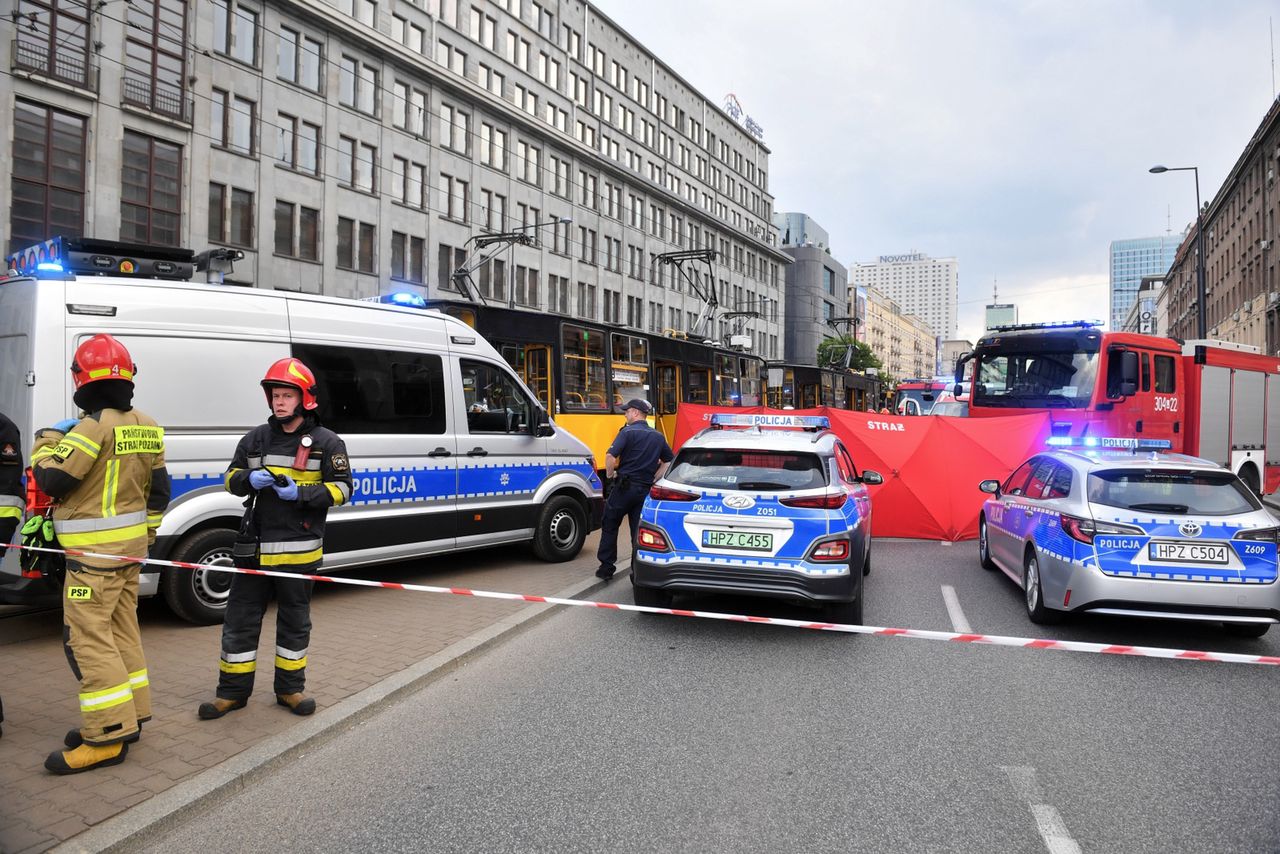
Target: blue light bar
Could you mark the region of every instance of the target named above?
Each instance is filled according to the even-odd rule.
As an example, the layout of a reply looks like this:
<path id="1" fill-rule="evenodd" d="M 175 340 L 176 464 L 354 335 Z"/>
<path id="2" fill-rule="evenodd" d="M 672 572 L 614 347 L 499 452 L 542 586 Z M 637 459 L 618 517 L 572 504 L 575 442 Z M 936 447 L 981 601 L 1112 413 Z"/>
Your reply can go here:
<path id="1" fill-rule="evenodd" d="M 47 262 L 41 262 L 36 265 L 36 270 L 39 272 L 54 272 L 61 273 L 65 271 L 61 263 L 54 262 Z"/>
<path id="2" fill-rule="evenodd" d="M 1104 322 L 1100 320 L 1077 320 L 1073 321 L 1061 321 L 998 325 L 990 328 L 987 332 L 1004 332 L 1049 329 L 1060 329 L 1077 328 L 1084 329 L 1097 328 L 1103 326 Z"/>
<path id="3" fill-rule="evenodd" d="M 421 295 L 411 292 L 395 292 L 381 297 L 380 301 L 384 303 L 409 307 L 420 308 L 426 308 L 426 301 Z"/>
<path id="4" fill-rule="evenodd" d="M 714 427 L 734 426 L 738 427 L 830 429 L 830 418 L 823 416 L 801 416 L 754 414 L 712 414 L 710 424 Z"/>
<path id="5" fill-rule="evenodd" d="M 1054 436 L 1046 439 L 1046 445 L 1054 447 L 1065 447 L 1119 449 L 1135 451 L 1148 450 L 1171 450 L 1173 446 L 1171 440 L 1128 437 L 1108 437 L 1088 436 L 1082 437 Z"/>

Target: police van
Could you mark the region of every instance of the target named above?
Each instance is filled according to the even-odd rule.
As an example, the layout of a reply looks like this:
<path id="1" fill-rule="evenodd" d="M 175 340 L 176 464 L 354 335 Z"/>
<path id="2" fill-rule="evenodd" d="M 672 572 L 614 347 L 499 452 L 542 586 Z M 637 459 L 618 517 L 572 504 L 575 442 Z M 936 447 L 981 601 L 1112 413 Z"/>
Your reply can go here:
<path id="1" fill-rule="evenodd" d="M 57 238 L 8 258 L 11 275 L 0 279 L 0 410 L 18 424 L 28 455 L 33 431 L 77 414 L 72 400 L 71 355 L 93 333 L 111 333 L 127 347 L 138 367 L 134 404 L 162 425 L 173 492 L 151 557 L 227 566 L 243 506 L 223 485 L 223 475 L 240 436 L 269 416 L 259 382 L 272 362 L 293 355 L 317 375 L 320 421 L 344 438 L 351 460 L 354 490 L 350 503 L 329 512 L 323 572 L 499 544 L 530 543 L 536 556 L 551 562 L 575 558 L 602 513 L 601 486 L 589 448 L 556 425 L 493 347 L 464 322 L 424 308 L 420 297 L 406 293 L 370 302 L 189 281 L 201 269 L 216 283 L 238 253 L 223 249 L 203 253 L 81 239 Z M 144 567 L 142 595 L 161 594 L 179 617 L 208 624 L 222 619 L 231 574 L 168 568 L 156 572 Z M 0 603 L 56 602 L 45 580 L 22 577 L 13 549 L 0 563 Z"/>

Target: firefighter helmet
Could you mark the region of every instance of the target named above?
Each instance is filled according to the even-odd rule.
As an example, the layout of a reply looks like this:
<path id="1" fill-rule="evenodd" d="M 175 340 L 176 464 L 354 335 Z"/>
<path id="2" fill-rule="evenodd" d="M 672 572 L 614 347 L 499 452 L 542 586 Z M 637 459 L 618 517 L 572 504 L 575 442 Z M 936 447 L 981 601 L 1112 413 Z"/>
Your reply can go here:
<path id="1" fill-rule="evenodd" d="M 109 334 L 97 334 L 84 341 L 76 350 L 71 367 L 75 387 L 77 391 L 87 384 L 103 380 L 122 380 L 132 382 L 138 370 L 125 346 Z"/>
<path id="2" fill-rule="evenodd" d="M 292 387 L 298 390 L 302 397 L 302 408 L 309 411 L 318 408 L 318 401 L 316 395 L 316 380 L 312 371 L 298 359 L 290 357 L 278 360 L 269 369 L 261 382 L 269 405 L 271 404 L 271 389 L 276 386 Z"/>

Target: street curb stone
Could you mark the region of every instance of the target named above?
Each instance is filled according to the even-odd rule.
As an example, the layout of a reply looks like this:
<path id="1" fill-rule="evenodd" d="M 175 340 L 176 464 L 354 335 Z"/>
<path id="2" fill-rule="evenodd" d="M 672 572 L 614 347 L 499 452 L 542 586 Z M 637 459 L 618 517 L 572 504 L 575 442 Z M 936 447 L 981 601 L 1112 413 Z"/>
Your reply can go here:
<path id="1" fill-rule="evenodd" d="M 54 854 L 78 854 L 82 852 L 113 852 L 133 850 L 195 814 L 231 797 L 262 776 L 306 750 L 314 748 L 381 710 L 382 702 L 395 700 L 422 688 L 508 637 L 559 609 L 557 605 L 533 604 L 519 613 L 506 617 L 308 718 L 300 719 L 297 725 L 246 750 L 176 786 L 141 803 L 51 849 Z M 629 569 L 630 559 L 618 560 L 618 574 L 609 582 L 593 577 L 576 583 L 552 595 L 556 598 L 581 598 L 617 581 Z"/>

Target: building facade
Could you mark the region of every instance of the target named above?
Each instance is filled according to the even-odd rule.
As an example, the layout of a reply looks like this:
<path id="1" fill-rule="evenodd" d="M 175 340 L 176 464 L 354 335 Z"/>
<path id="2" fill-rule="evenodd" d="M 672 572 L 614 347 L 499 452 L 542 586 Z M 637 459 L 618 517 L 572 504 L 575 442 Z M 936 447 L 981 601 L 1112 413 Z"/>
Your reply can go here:
<path id="1" fill-rule="evenodd" d="M 0 42 L 1 91 L 14 119 L 0 173 L 0 207 L 11 212 L 0 235 L 10 252 L 57 234 L 150 244 L 235 247 L 246 253 L 230 280 L 240 284 L 360 298 L 407 290 L 431 297 L 457 297 L 450 275 L 468 256 L 468 240 L 484 233 L 520 230 L 537 236 L 535 246 L 518 245 L 475 270 L 476 287 L 490 301 L 653 330 L 688 330 L 704 303 L 657 255 L 698 248 L 717 252 L 711 271 L 695 272 L 702 289 L 716 288 L 722 306 L 769 306 L 746 325 L 756 352 L 779 358 L 783 351 L 781 254 L 772 225 L 767 146 L 614 23 L 583 0 L 256 0 L 151 0 L 98 5 L 78 0 L 7 0 L 10 12 L 28 22 Z M 722 318 L 710 337 L 728 336 L 731 321 Z"/>
<path id="2" fill-rule="evenodd" d="M 779 238 L 781 246 L 803 246 L 810 245 L 830 251 L 831 246 L 828 232 L 807 214 L 795 212 L 774 212 L 773 223 L 779 234 Z"/>
<path id="3" fill-rule="evenodd" d="M 1126 317 L 1137 296 L 1142 279 L 1148 276 L 1162 276 L 1170 269 L 1183 235 L 1169 235 L 1111 241 L 1110 247 L 1110 327 L 1113 331 L 1123 328 Z"/>
<path id="4" fill-rule="evenodd" d="M 1275 179 L 1280 168 L 1280 98 L 1273 103 L 1224 182 L 1204 208 L 1206 308 L 1206 325 L 1209 337 L 1257 346 L 1270 355 L 1280 355 L 1280 282 L 1276 268 L 1277 216 L 1280 212 L 1280 187 Z M 1166 278 L 1169 312 L 1169 334 L 1187 339 L 1195 337 L 1197 310 L 1196 254 L 1199 249 L 1197 227 L 1194 218 Z M 1191 176 L 1165 174 L 1160 179 L 1191 181 Z"/>
<path id="5" fill-rule="evenodd" d="M 779 228 L 783 251 L 792 258 L 792 263 L 785 267 L 785 306 L 784 315 L 785 361 L 794 364 L 816 365 L 818 347 L 822 339 L 856 331 L 849 310 L 847 284 L 848 270 L 831 256 L 825 231 L 804 213 L 779 213 L 773 218 Z M 821 238 L 821 243 L 813 242 L 815 237 Z"/>
<path id="6" fill-rule="evenodd" d="M 865 291 L 866 296 L 865 335 L 864 339 L 884 365 L 880 375 L 893 382 L 908 378 L 930 377 L 934 375 L 937 359 L 937 339 L 932 329 L 921 319 L 905 312 L 897 302 L 874 288 L 867 287 Z"/>
<path id="7" fill-rule="evenodd" d="M 1009 303 L 1004 304 L 994 303 L 985 305 L 984 316 L 984 332 L 1000 326 L 1014 325 L 1018 323 L 1018 309 L 1016 305 Z"/>
<path id="8" fill-rule="evenodd" d="M 939 363 L 935 374 L 941 376 L 953 376 L 955 371 L 956 363 L 962 355 L 972 352 L 974 345 L 970 341 L 963 339 L 950 339 L 942 342 L 939 351 Z"/>
<path id="9" fill-rule="evenodd" d="M 954 338 L 957 333 L 958 280 L 958 261 L 954 258 L 933 258 L 921 253 L 913 252 L 908 254 L 880 256 L 877 262 L 853 265 L 851 273 L 853 285 L 871 287 L 893 300 L 906 312 L 921 319 L 943 339 Z"/>
<path id="10" fill-rule="evenodd" d="M 1144 334 L 1156 335 L 1159 327 L 1158 304 L 1164 281 L 1164 276 L 1146 276 L 1142 279 L 1134 301 L 1130 307 L 1119 330 Z"/>

